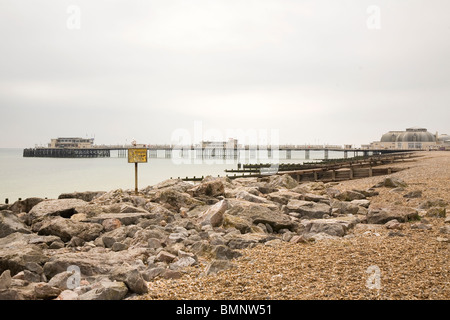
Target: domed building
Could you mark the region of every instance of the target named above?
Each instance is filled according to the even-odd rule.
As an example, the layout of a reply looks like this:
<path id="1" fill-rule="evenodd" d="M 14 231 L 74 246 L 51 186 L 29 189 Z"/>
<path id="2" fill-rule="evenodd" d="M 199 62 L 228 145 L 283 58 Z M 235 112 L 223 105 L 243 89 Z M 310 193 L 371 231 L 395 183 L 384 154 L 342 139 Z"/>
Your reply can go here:
<path id="1" fill-rule="evenodd" d="M 377 149 L 415 149 L 422 150 L 437 149 L 441 142 L 438 138 L 438 134 L 433 134 L 428 132 L 426 128 L 412 127 L 413 128 L 408 128 L 404 131 L 390 131 L 382 135 L 380 141 L 374 142 L 371 144 L 371 148 Z"/>

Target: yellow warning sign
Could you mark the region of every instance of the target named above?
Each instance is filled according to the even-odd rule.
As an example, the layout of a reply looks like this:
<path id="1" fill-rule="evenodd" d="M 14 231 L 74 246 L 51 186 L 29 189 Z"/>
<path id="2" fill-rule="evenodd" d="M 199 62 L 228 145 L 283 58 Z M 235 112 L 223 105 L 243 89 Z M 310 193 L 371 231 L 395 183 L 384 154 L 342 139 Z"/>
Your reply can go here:
<path id="1" fill-rule="evenodd" d="M 130 148 L 132 149 L 128 149 L 128 163 L 146 163 L 148 162 L 147 157 L 147 149 L 143 148 Z"/>

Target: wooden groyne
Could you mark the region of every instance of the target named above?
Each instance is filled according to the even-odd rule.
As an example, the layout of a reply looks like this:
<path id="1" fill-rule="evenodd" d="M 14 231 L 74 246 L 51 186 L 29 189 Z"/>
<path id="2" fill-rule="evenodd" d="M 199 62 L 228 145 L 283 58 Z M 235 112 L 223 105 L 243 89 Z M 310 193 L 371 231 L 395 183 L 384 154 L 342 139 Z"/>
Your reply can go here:
<path id="1" fill-rule="evenodd" d="M 224 170 L 227 172 L 236 172 L 232 175 L 224 175 L 230 179 L 241 178 L 249 178 L 254 177 L 261 178 L 276 174 L 278 175 L 287 174 L 294 178 L 297 182 L 304 182 L 317 181 L 328 182 L 348 180 L 391 174 L 403 170 L 404 168 L 389 167 L 377 168 L 383 165 L 414 160 L 413 158 L 420 156 L 416 153 L 409 152 L 405 153 L 378 155 L 371 156 L 363 159 L 355 159 L 343 161 L 341 158 L 336 161 L 326 161 L 315 163 L 308 163 L 300 166 L 301 169 L 295 170 L 279 170 L 279 168 L 289 168 L 289 165 L 272 165 L 268 164 L 258 165 L 252 165 L 243 169 L 237 170 Z M 192 177 L 181 178 L 185 181 L 200 181 L 205 177 Z"/>

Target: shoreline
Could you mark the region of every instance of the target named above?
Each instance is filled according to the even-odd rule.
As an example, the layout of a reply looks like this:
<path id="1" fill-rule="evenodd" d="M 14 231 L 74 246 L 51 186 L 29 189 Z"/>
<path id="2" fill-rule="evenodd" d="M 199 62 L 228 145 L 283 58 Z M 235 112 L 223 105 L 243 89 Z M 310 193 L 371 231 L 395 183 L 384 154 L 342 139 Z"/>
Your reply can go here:
<path id="1" fill-rule="evenodd" d="M 61 195 L 60 199 L 28 199 L 0 208 L 0 217 L 3 225 L 0 237 L 0 297 L 12 299 L 101 299 L 174 300 L 220 300 L 389 299 L 450 299 L 450 289 L 448 285 L 450 246 L 450 220 L 446 214 L 450 199 L 450 152 L 428 152 L 415 161 L 394 164 L 410 168 L 390 175 L 327 183 L 320 182 L 298 183 L 288 175 L 235 179 L 207 177 L 198 185 L 171 179 L 142 189 L 137 197 L 131 190 L 118 189 L 105 192 L 80 192 Z M 78 267 L 81 282 L 74 288 L 66 288 L 66 279 L 74 274 L 67 271 L 70 266 Z M 369 281 L 376 270 L 379 282 L 375 291 Z M 34 264 L 31 268 L 29 259 L 32 255 Z"/>

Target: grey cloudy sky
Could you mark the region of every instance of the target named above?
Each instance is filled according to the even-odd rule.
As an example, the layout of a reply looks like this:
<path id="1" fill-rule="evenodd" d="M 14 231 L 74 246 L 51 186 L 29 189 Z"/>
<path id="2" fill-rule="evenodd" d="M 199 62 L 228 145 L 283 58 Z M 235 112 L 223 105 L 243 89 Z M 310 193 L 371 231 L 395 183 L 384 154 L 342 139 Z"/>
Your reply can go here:
<path id="1" fill-rule="evenodd" d="M 214 129 L 224 134 L 231 130 L 279 130 L 279 143 L 364 144 L 379 139 L 384 132 L 415 126 L 427 127 L 431 132 L 450 133 L 450 2 L 435 0 L 346 0 L 297 1 L 291 0 L 69 0 L 37 1 L 0 0 L 0 147 L 28 147 L 49 142 L 51 138 L 59 136 L 94 136 L 98 144 L 124 143 L 134 138 L 141 143 L 170 143 L 173 132 L 181 128 L 193 133 L 195 123 L 201 122 L 203 131 Z"/>

